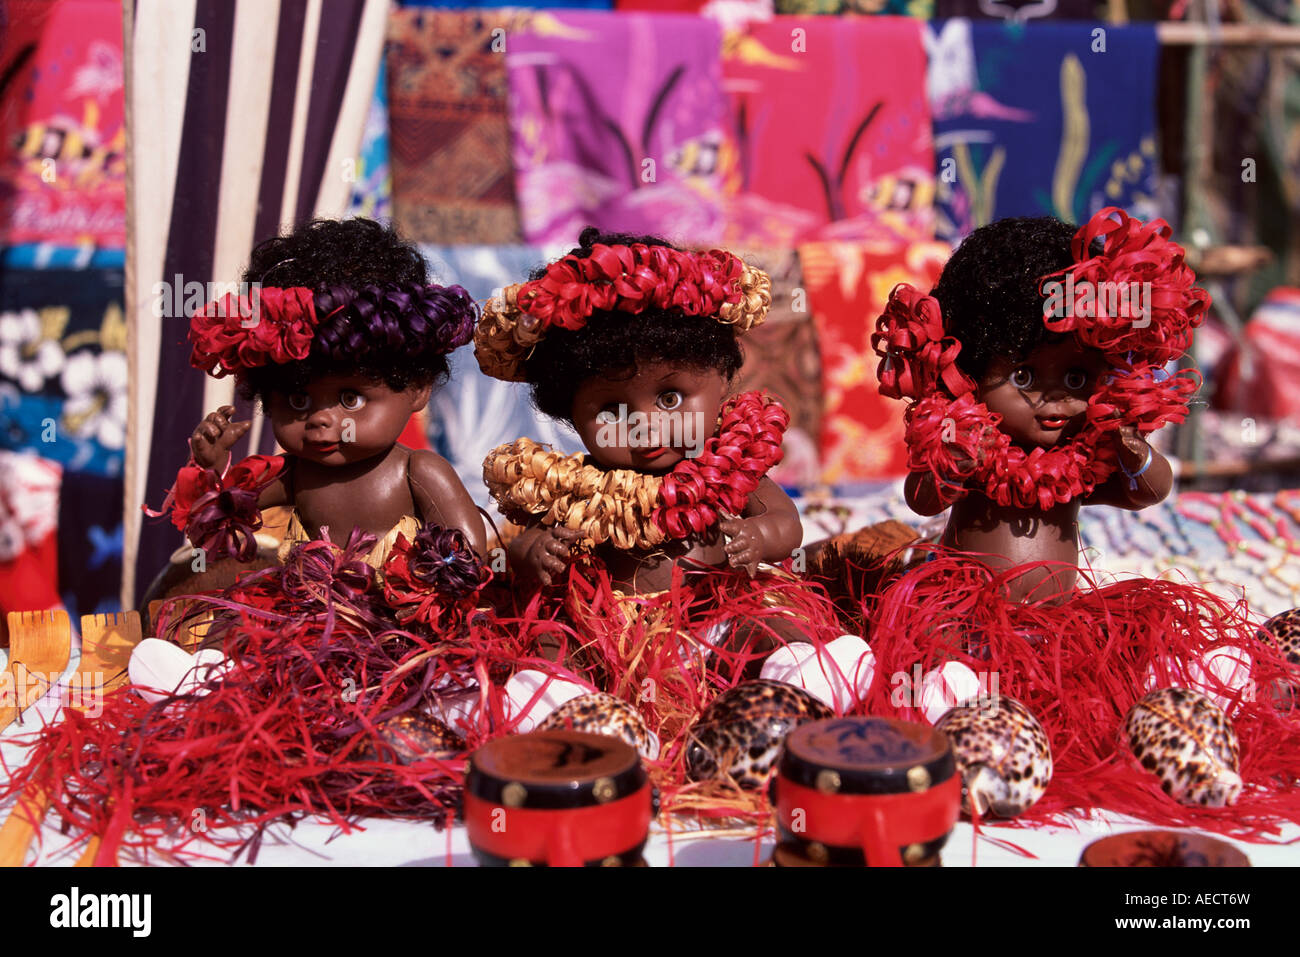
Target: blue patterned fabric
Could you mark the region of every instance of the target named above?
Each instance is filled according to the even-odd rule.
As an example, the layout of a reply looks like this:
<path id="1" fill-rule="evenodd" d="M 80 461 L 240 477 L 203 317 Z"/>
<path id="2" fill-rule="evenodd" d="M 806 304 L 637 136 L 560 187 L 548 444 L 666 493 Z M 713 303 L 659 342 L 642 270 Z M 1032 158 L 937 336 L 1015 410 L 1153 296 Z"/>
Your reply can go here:
<path id="1" fill-rule="evenodd" d="M 120 603 L 127 387 L 126 328 L 123 313 L 123 278 L 120 270 L 29 269 L 7 268 L 0 272 L 0 449 L 31 452 L 63 466 L 57 533 L 60 593 L 71 614 L 117 611 Z"/>
<path id="2" fill-rule="evenodd" d="M 939 237 L 954 242 L 981 225 L 1004 217 L 1049 215 L 1080 224 L 1101 208 L 1118 205 L 1143 220 L 1161 214 L 1155 206 L 1157 38 L 1153 24 L 1119 27 L 1090 23 L 1034 23 L 1020 26 L 952 18 L 927 24 L 928 89 L 933 117 L 938 179 Z"/>
<path id="3" fill-rule="evenodd" d="M 475 502 L 497 517 L 482 480 L 482 463 L 487 454 L 499 445 L 527 437 L 566 453 L 585 451 L 573 429 L 546 416 L 534 409 L 526 384 L 501 382 L 480 373 L 471 344 L 457 350 L 450 358 L 451 380 L 433 396 L 429 410 L 429 437 L 432 447 L 452 463 Z M 520 246 L 421 246 L 435 281 L 461 284 L 481 304 L 506 285 L 526 280 L 529 271 L 564 254 L 568 248 Z"/>

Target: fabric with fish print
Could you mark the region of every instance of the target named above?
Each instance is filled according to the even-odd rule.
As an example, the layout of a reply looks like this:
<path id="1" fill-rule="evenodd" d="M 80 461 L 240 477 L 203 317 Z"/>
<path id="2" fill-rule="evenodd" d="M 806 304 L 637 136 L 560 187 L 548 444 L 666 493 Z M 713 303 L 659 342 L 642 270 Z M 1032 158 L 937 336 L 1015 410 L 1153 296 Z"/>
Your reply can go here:
<path id="1" fill-rule="evenodd" d="M 1156 205 L 1156 80 L 1158 45 L 1154 25 L 1110 26 L 1099 32 L 1096 24 L 1034 23 L 1027 26 L 955 19 L 927 24 L 928 86 L 939 174 L 937 236 L 954 242 L 990 221 L 1015 216 L 1051 216 L 1079 224 L 1104 207 L 1117 206 L 1144 220 L 1161 214 Z"/>
<path id="2" fill-rule="evenodd" d="M 729 110 L 723 165 L 728 203 L 727 242 L 786 246 L 813 240 L 887 240 L 931 238 L 934 161 L 925 88 L 925 60 L 920 23 L 912 18 L 777 17 L 728 35 L 722 62 Z"/>
<path id="3" fill-rule="evenodd" d="M 560 242 L 572 244 L 587 224 L 611 231 L 661 235 L 687 243 L 718 243 L 722 234 L 722 205 L 717 161 L 724 113 L 720 59 L 721 29 L 711 18 L 631 13 L 614 16 L 550 11 L 530 14 L 527 29 L 509 35 L 506 57 L 509 73 L 509 108 L 516 187 L 524 237 L 530 243 Z"/>
<path id="4" fill-rule="evenodd" d="M 122 11 L 120 4 L 81 0 L 36 3 L 9 1 L 0 12 L 0 143 L 0 244 L 45 243 L 68 245 L 124 246 L 126 238 L 125 171 Z"/>
<path id="5" fill-rule="evenodd" d="M 904 281 L 926 291 L 934 285 L 951 250 L 946 244 L 928 241 L 885 243 L 809 243 L 798 248 L 818 338 L 822 365 L 823 414 L 820 445 L 823 481 L 834 484 L 906 475 L 907 450 L 903 440 L 903 411 L 879 395 L 877 373 L 878 361 L 870 345 L 870 336 L 893 288 Z"/>

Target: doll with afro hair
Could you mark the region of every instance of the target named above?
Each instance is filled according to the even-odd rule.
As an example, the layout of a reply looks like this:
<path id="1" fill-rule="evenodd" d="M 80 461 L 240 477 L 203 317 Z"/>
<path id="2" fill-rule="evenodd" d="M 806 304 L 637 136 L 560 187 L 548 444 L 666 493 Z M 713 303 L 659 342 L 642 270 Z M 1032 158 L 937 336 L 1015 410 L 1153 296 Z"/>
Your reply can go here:
<path id="1" fill-rule="evenodd" d="M 317 537 L 328 527 L 335 542 L 343 542 L 357 528 L 380 539 L 370 560 L 380 564 L 401 530 L 409 539 L 423 522 L 460 530 L 480 557 L 486 548 L 482 517 L 449 463 L 432 451 L 409 449 L 397 442 L 410 417 L 426 406 L 432 389 L 448 377 L 447 352 L 468 341 L 478 310 L 463 288 L 428 285 L 427 265 L 418 250 L 385 225 L 361 218 L 340 221 L 314 220 L 256 246 L 241 279 L 265 290 L 309 290 L 314 312 L 309 349 L 303 357 L 214 368 L 206 354 L 199 364 L 217 376 L 233 370 L 241 396 L 258 400 L 287 459 L 283 472 L 259 494 L 259 507 L 292 506 L 287 545 Z M 192 432 L 191 447 L 196 465 L 221 471 L 233 444 L 249 430 L 251 422 L 233 422 L 234 407 L 226 406 L 208 415 Z"/>
<path id="2" fill-rule="evenodd" d="M 579 322 L 553 323 L 529 340 L 526 354 L 510 353 L 513 344 L 484 335 L 493 318 L 486 312 L 476 339 L 479 362 L 487 374 L 528 382 L 539 411 L 573 425 L 589 452 L 583 461 L 594 482 L 609 491 L 603 476 L 616 476 L 610 482 L 668 479 L 690 463 L 716 430 L 743 359 L 737 336 L 749 326 L 718 320 L 718 314 L 650 302 L 635 308 L 596 308 Z M 751 479 L 752 492 L 738 501 L 734 513 L 719 509 L 687 535 L 673 536 L 652 546 L 596 537 L 593 549 L 618 587 L 640 593 L 666 589 L 677 562 L 756 569 L 758 562 L 781 562 L 801 541 L 801 526 L 793 504 L 781 489 L 761 472 Z M 521 508 L 513 493 L 526 487 L 515 472 L 502 482 L 504 446 L 485 462 L 485 478 L 507 517 L 526 526 L 508 547 L 511 565 L 524 581 L 544 587 L 561 581 L 587 536 L 581 519 L 602 508 L 599 494 L 582 501 L 566 497 L 568 521 L 556 520 L 556 508 Z M 578 246 L 564 259 L 586 264 L 612 250 L 642 250 L 643 262 L 685 261 L 684 271 L 692 270 L 688 254 L 658 237 L 603 233 L 593 227 L 582 232 Z M 680 289 L 689 285 L 668 265 L 656 270 L 643 265 L 641 273 Z M 779 461 L 780 431 L 788 418 L 779 406 L 766 406 L 763 415 L 785 417 L 769 441 Z M 529 284 L 544 283 L 554 265 L 533 271 Z M 647 520 L 650 508 L 637 501 L 624 509 Z M 581 297 L 577 283 L 561 294 L 558 309 L 570 304 L 564 296 Z M 501 364 L 500 347 L 512 357 L 508 372 Z M 566 470 L 577 463 L 552 463 Z M 532 321 L 525 311 L 519 326 Z"/>
<path id="3" fill-rule="evenodd" d="M 1051 217 L 1003 219 L 975 230 L 952 255 L 931 294 L 941 308 L 944 333 L 961 345 L 954 359 L 957 369 L 976 384 L 974 397 L 999 419 L 998 427 L 1014 447 L 1032 455 L 1036 449 L 1047 451 L 1067 445 L 1087 425 L 1089 401 L 1113 372 L 1101 350 L 1084 345 L 1073 332 L 1053 332 L 1043 320 L 1048 299 L 1043 282 L 1076 264 L 1071 245 L 1079 228 Z M 928 470 L 912 470 L 904 486 L 907 503 L 921 515 L 935 515 L 952 505 L 942 543 L 976 555 L 995 569 L 1041 562 L 1059 563 L 1057 572 L 1040 566 L 1014 580 L 1012 597 L 1017 600 L 1064 595 L 1074 587 L 1078 557 L 1077 523 L 1080 505 L 1106 504 L 1136 510 L 1158 503 L 1169 494 L 1173 481 L 1171 465 L 1130 422 L 1109 432 L 1103 442 L 1112 444 L 1120 467 L 1086 494 L 1045 507 L 998 503 L 963 478 L 983 455 L 995 455 L 992 432 L 972 456 L 958 451 L 956 475 L 944 476 Z M 1100 240 L 1087 249 L 1093 255 L 1100 253 Z"/>

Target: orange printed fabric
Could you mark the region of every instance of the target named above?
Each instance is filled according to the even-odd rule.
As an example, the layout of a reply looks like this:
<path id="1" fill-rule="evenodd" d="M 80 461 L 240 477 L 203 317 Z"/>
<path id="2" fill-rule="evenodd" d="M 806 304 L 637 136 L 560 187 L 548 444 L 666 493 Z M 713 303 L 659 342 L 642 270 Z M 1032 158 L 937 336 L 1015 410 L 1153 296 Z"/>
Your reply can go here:
<path id="1" fill-rule="evenodd" d="M 903 442 L 902 405 L 878 394 L 877 360 L 869 340 L 891 290 L 900 282 L 931 290 L 952 249 L 945 243 L 922 241 L 918 242 L 835 242 L 803 244 L 799 250 L 803 274 L 821 351 L 823 406 L 820 441 L 823 482 L 840 483 L 897 477 L 906 474 L 906 449 Z"/>

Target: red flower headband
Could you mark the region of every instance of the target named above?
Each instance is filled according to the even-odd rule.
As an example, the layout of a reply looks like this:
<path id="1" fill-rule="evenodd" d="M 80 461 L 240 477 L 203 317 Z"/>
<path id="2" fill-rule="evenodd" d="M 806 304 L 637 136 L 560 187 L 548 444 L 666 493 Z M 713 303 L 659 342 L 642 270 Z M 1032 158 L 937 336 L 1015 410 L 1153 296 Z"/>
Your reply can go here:
<path id="1" fill-rule="evenodd" d="M 317 321 L 312 290 L 304 287 L 277 288 L 267 287 L 254 290 L 254 295 L 240 296 L 233 293 L 203 307 L 191 318 L 190 339 L 193 344 L 190 364 L 218 378 L 272 362 L 279 364 L 305 359 L 309 353 Z"/>
<path id="2" fill-rule="evenodd" d="M 192 364 L 217 378 L 271 363 L 282 364 L 307 359 L 315 345 L 334 360 L 353 361 L 369 350 L 396 350 L 409 358 L 444 354 L 469 342 L 477 315 L 477 306 L 462 287 L 417 283 L 324 286 L 316 291 L 302 287 L 281 288 L 261 287 L 245 297 L 231 294 L 202 308 L 191 320 Z M 342 313 L 347 330 L 343 335 L 331 320 Z"/>
<path id="3" fill-rule="evenodd" d="M 1075 265 L 1043 279 L 1040 291 L 1058 275 L 1069 307 L 1053 310 L 1045 303 L 1044 325 L 1053 332 L 1073 332 L 1081 346 L 1102 350 L 1115 373 L 1089 400 L 1087 425 L 1069 443 L 1050 449 L 1020 450 L 998 427 L 1002 418 L 974 398 L 978 385 L 955 364 L 962 344 L 946 332 L 938 301 L 903 283 L 894 289 L 872 337 L 872 348 L 882 359 L 878 372 L 880 394 L 910 400 L 905 420 L 910 470 L 934 473 L 940 496 L 951 503 L 973 484 L 1001 506 L 1046 508 L 1090 492 L 1113 473 L 1119 460 L 1104 435 L 1130 424 L 1145 434 L 1185 417 L 1187 402 L 1201 382 L 1191 369 L 1167 377 L 1162 365 L 1186 352 L 1210 302 L 1208 294 L 1194 286 L 1195 277 L 1163 219 L 1144 224 L 1114 206 L 1100 211 L 1078 231 L 1072 243 Z M 1130 309 L 1112 309 L 1100 289 L 1128 287 L 1149 282 L 1148 312 L 1136 318 Z M 1103 238 L 1102 253 L 1088 256 L 1094 238 Z"/>
<path id="4" fill-rule="evenodd" d="M 578 331 L 595 311 L 618 311 L 636 315 L 649 309 L 675 310 L 686 315 L 716 318 L 735 327 L 738 335 L 763 322 L 771 303 L 769 276 L 722 249 L 699 253 L 643 244 L 608 246 L 596 243 L 587 257 L 571 254 L 549 265 L 540 279 L 507 287 L 500 297 L 492 299 L 485 308 L 475 336 L 476 356 L 484 373 L 508 381 L 523 381 L 523 360 L 551 326 Z"/>

